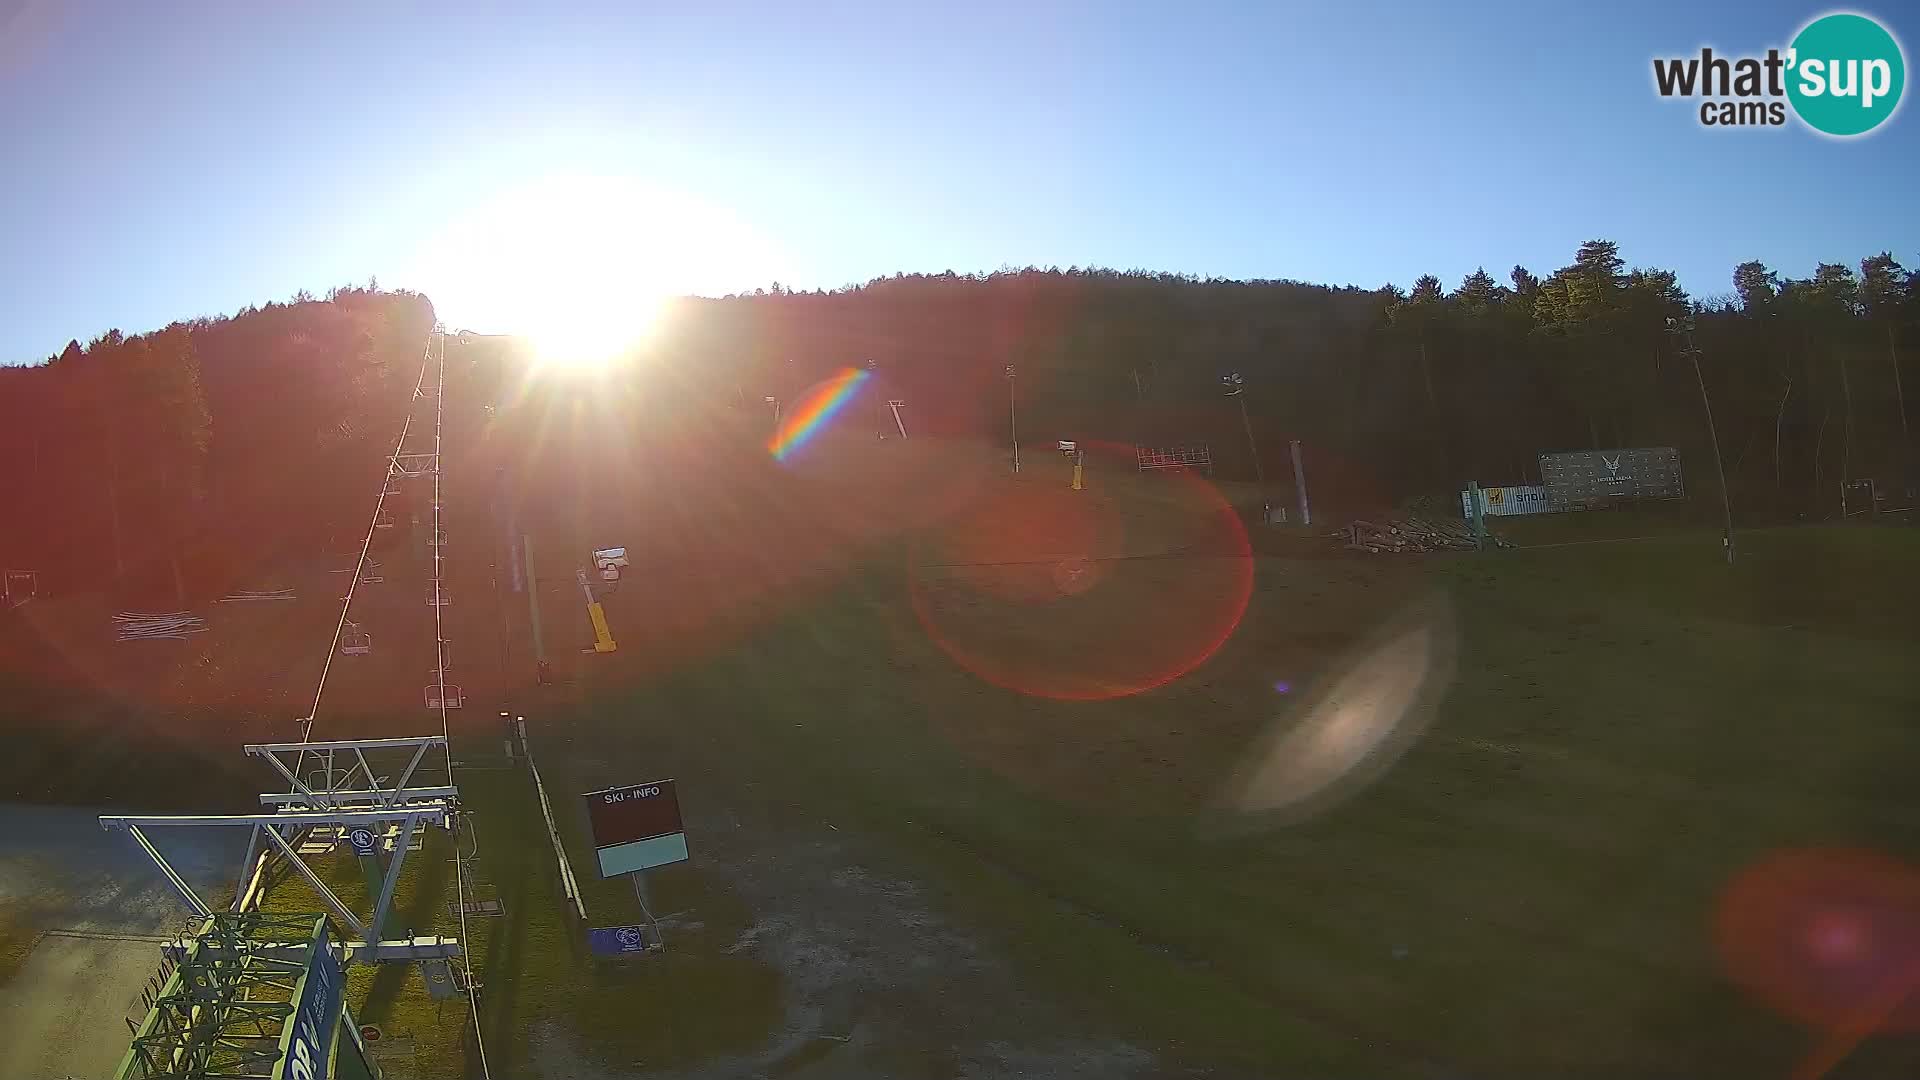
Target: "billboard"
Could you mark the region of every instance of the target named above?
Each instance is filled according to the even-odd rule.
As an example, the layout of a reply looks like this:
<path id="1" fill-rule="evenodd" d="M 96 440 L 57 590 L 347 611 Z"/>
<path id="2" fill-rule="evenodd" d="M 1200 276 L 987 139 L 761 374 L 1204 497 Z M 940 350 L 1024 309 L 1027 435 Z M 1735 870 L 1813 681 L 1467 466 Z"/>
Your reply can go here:
<path id="1" fill-rule="evenodd" d="M 689 859 L 689 855 L 674 780 L 669 779 L 584 793 L 598 863 L 603 879 Z"/>
<path id="2" fill-rule="evenodd" d="M 1480 487 L 1483 516 L 1513 516 L 1546 513 L 1555 509 L 1550 503 L 1547 489 L 1541 486 Z M 1464 490 L 1460 493 L 1464 519 L 1472 521 L 1472 505 L 1470 492 Z"/>
<path id="3" fill-rule="evenodd" d="M 1555 509 L 1593 508 L 1621 499 L 1673 499 L 1685 496 L 1681 466 L 1677 450 L 1669 447 L 1564 452 L 1540 455 L 1540 472 L 1551 504 Z"/>

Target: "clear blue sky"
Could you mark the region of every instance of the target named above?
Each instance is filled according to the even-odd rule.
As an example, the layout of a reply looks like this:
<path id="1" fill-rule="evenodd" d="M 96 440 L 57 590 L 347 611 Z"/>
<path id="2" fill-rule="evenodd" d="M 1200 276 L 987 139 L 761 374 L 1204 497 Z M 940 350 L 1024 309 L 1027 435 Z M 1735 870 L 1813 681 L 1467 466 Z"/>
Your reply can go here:
<path id="1" fill-rule="evenodd" d="M 552 175 L 641 183 L 743 235 L 737 259 L 688 247 L 686 230 L 616 259 L 664 290 L 728 291 L 768 283 L 828 287 L 893 272 L 1077 263 L 1378 286 L 1432 272 L 1451 286 L 1477 265 L 1549 272 L 1592 236 L 1618 240 L 1630 264 L 1672 267 L 1695 294 L 1726 292 L 1734 263 L 1759 257 L 1792 276 L 1889 248 L 1910 267 L 1920 263 L 1920 119 L 1911 103 L 1879 134 L 1845 143 L 1802 130 L 1704 131 L 1689 104 L 1656 99 L 1648 69 L 1652 56 L 1779 46 L 1825 5 L 1757 2 L 1119 4 L 967 3 L 936 14 L 895 2 L 744 5 L 565 4 L 569 14 L 532 16 L 481 4 L 94 3 L 89 0 L 0 0 L 0 251 L 0 361 L 32 361 L 113 326 L 132 331 L 373 276 L 429 292 L 455 324 L 514 330 L 485 287 L 490 260 L 470 243 L 449 266 L 447 228 Z M 1920 15 L 1902 3 L 1860 8 L 1884 18 L 1915 58 Z"/>

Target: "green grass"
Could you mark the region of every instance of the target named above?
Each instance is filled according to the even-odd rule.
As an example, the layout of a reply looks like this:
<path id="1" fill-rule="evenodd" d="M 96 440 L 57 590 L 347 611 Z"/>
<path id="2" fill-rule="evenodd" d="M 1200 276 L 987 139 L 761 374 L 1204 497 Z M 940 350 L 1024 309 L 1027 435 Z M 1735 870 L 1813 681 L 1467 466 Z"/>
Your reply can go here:
<path id="1" fill-rule="evenodd" d="M 42 929 L 21 910 L 25 905 L 13 904 L 0 904 L 0 985 L 4 985 L 23 965 L 41 936 Z"/>
<path id="2" fill-rule="evenodd" d="M 561 897 L 555 862 L 528 773 L 483 759 L 458 775 L 479 847 L 479 895 L 502 900 L 504 916 L 468 918 L 468 956 L 482 983 L 480 1015 L 493 1075 L 536 1075 L 534 1038 L 549 1031 L 574 1038 L 590 1058 L 610 1067 L 671 1068 L 757 1047 L 778 1015 L 778 976 L 748 956 L 720 954 L 719 945 L 731 941 L 749 921 L 749 913 L 717 884 L 690 870 L 655 872 L 655 898 L 660 911 L 690 909 L 700 912 L 702 926 L 678 932 L 668 952 L 637 959 L 605 959 L 590 954 L 573 908 Z M 426 995 L 422 978 L 413 965 L 356 966 L 349 971 L 348 1000 L 359 1022 L 379 1024 L 390 1041 L 412 1039 L 414 1063 L 421 1077 L 464 1075 L 462 1061 L 474 1061 L 470 1013 L 463 999 L 439 1004 Z M 424 849 L 408 857 L 396 895 L 403 899 L 390 930 L 457 934 L 450 838 L 434 829 Z M 636 902 L 624 882 L 603 883 L 583 875 L 591 926 L 641 922 Z M 360 871 L 353 857 L 340 853 L 309 859 L 351 911 L 370 908 Z M 323 908 L 306 883 L 288 876 L 270 892 L 269 910 L 311 911 Z M 590 873 L 591 852 L 576 849 L 570 855 L 581 874 Z"/>
<path id="3" fill-rule="evenodd" d="M 710 606 L 699 567 L 648 565 L 609 607 L 623 648 L 526 712 L 595 926 L 634 919 L 624 887 L 594 880 L 573 793 L 612 783 L 676 775 L 688 800 L 804 836 L 832 827 L 880 850 L 923 883 L 945 917 L 983 939 L 1080 1026 L 1067 1035 L 1121 1039 L 1156 1050 L 1169 1074 L 1186 1065 L 1301 1076 L 1784 1075 L 1812 1038 L 1753 1003 L 1723 979 L 1713 944 L 1714 910 L 1729 879 L 1769 851 L 1805 846 L 1867 846 L 1911 859 L 1920 848 L 1920 813 L 1909 793 L 1920 693 L 1910 673 L 1920 640 L 1920 533 L 1815 526 L 1742 532 L 1739 564 L 1722 565 L 1717 534 L 1660 509 L 1497 523 L 1523 545 L 1606 538 L 1629 542 L 1412 558 L 1339 558 L 1300 533 L 1254 528 L 1255 561 L 1218 559 L 1219 532 L 1195 524 L 1205 506 L 1171 479 L 1100 474 L 1079 497 L 1065 491 L 1063 462 L 1030 463 L 1012 514 L 946 518 L 940 489 L 865 530 L 864 476 L 783 494 L 698 492 L 737 517 L 700 533 L 712 506 L 682 508 L 690 534 L 767 550 Z M 654 874 L 657 909 L 698 915 L 664 957 L 595 959 L 562 902 L 527 774 L 474 767 L 460 779 L 506 919 L 472 919 L 471 953 L 486 985 L 480 1012 L 495 1075 L 539 1075 L 535 1038 L 557 1031 L 602 1066 L 674 1069 L 765 1046 L 781 1023 L 781 974 L 726 946 L 761 915 L 693 850 L 693 863 Z M 1443 689 L 1393 767 L 1301 821 L 1236 817 L 1224 797 L 1271 731 L 1299 722 L 1389 621 L 1436 596 L 1445 598 Z M 419 1076 L 461 1076 L 469 1021 L 463 1005 L 429 1003 L 411 969 L 354 973 L 351 998 L 362 1017 L 415 1040 Z M 1232 635 L 1207 661 L 1166 685 L 1104 701 L 1062 701 L 1013 691 L 968 671 L 915 614 L 913 575 L 951 650 L 1000 662 L 1001 683 L 1085 689 L 1188 651 L 1251 564 L 1252 596 Z M 1018 562 L 1076 543 L 1095 555 L 1194 555 L 1098 562 L 1097 588 L 1058 600 L 1051 566 L 931 567 L 928 562 Z M 404 923 L 448 929 L 449 853 L 436 846 L 410 866 Z M 639 546 L 655 503 L 605 493 L 593 504 L 615 520 L 567 524 Z M 1834 1076 L 1913 1075 L 1920 1062 L 1912 1042 L 1870 1040 Z M 546 613 L 550 643 L 581 637 L 579 608 L 556 600 Z M 812 498 L 843 531 L 805 532 L 785 516 Z M 360 877 L 344 859 L 328 871 L 352 903 Z M 314 909 L 297 882 L 276 894 L 275 905 Z M 894 500 L 921 476 L 871 486 Z M 1070 666 L 1080 681 L 1045 682 Z"/>
<path id="4" fill-rule="evenodd" d="M 1713 533 L 1674 531 L 1650 542 L 1416 560 L 1260 561 L 1252 604 L 1229 645 L 1195 673 L 1164 688 L 1106 703 L 1049 702 L 985 685 L 959 668 L 903 615 L 898 571 L 867 571 L 736 647 L 646 686 L 607 687 L 570 723 L 591 736 L 595 758 L 674 760 L 681 776 L 726 798 L 779 801 L 793 815 L 875 835 L 920 868 L 958 918 L 987 930 L 1032 977 L 1083 1003 L 1113 1036 L 1146 1041 L 1178 1059 L 1320 1075 L 1379 1075 L 1442 1068 L 1495 1077 L 1587 1068 L 1741 1074 L 1787 1067 L 1806 1038 L 1745 999 L 1720 977 L 1710 935 L 1719 891 L 1742 867 L 1775 848 L 1863 844 L 1911 855 L 1920 827 L 1902 770 L 1916 748 L 1913 608 L 1920 535 L 1889 531 L 1800 528 L 1745 533 L 1743 562 L 1724 568 Z M 1383 778 L 1308 821 L 1263 829 L 1225 828 L 1214 802 L 1263 729 L 1290 716 L 1269 683 L 1284 677 L 1308 700 L 1374 622 L 1429 590 L 1452 598 L 1458 666 L 1428 729 Z M 1019 636 L 1036 617 L 1091 635 L 1113 615 L 1089 603 L 1084 617 L 987 600 L 970 614 Z M 1110 580 L 1149 606 L 1174 596 L 1157 563 Z M 1873 1044 L 1854 1062 L 1862 1067 L 1913 1048 Z"/>

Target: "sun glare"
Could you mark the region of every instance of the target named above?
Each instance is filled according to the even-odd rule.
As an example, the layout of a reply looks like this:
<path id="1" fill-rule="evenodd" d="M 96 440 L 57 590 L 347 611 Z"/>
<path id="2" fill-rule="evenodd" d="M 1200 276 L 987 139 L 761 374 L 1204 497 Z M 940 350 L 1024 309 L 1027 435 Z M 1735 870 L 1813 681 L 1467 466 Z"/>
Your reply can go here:
<path id="1" fill-rule="evenodd" d="M 640 348 L 656 328 L 665 298 L 642 295 L 599 303 L 560 303 L 530 321 L 519 331 L 532 345 L 534 362 L 543 368 L 568 372 L 589 373 L 607 369 Z"/>
<path id="2" fill-rule="evenodd" d="M 558 371 L 593 373 L 634 354 L 655 331 L 671 296 L 693 293 L 716 295 L 778 273 L 770 248 L 733 216 L 700 201 L 619 178 L 559 174 L 520 186 L 478 203 L 449 223 L 424 255 L 426 289 L 451 323 L 527 338 L 541 367 Z"/>

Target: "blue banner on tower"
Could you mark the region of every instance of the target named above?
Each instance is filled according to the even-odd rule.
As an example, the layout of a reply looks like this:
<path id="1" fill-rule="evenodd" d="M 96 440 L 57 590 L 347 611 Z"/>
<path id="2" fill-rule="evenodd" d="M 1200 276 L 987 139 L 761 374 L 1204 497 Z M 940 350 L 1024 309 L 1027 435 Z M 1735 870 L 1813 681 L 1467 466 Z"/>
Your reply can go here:
<path id="1" fill-rule="evenodd" d="M 328 944 L 324 923 L 314 941 L 306 972 L 301 977 L 296 990 L 294 1011 L 283 1036 L 281 1060 L 273 1075 L 279 1080 L 329 1080 L 332 1051 L 342 1010 L 342 980 L 339 965 Z"/>

